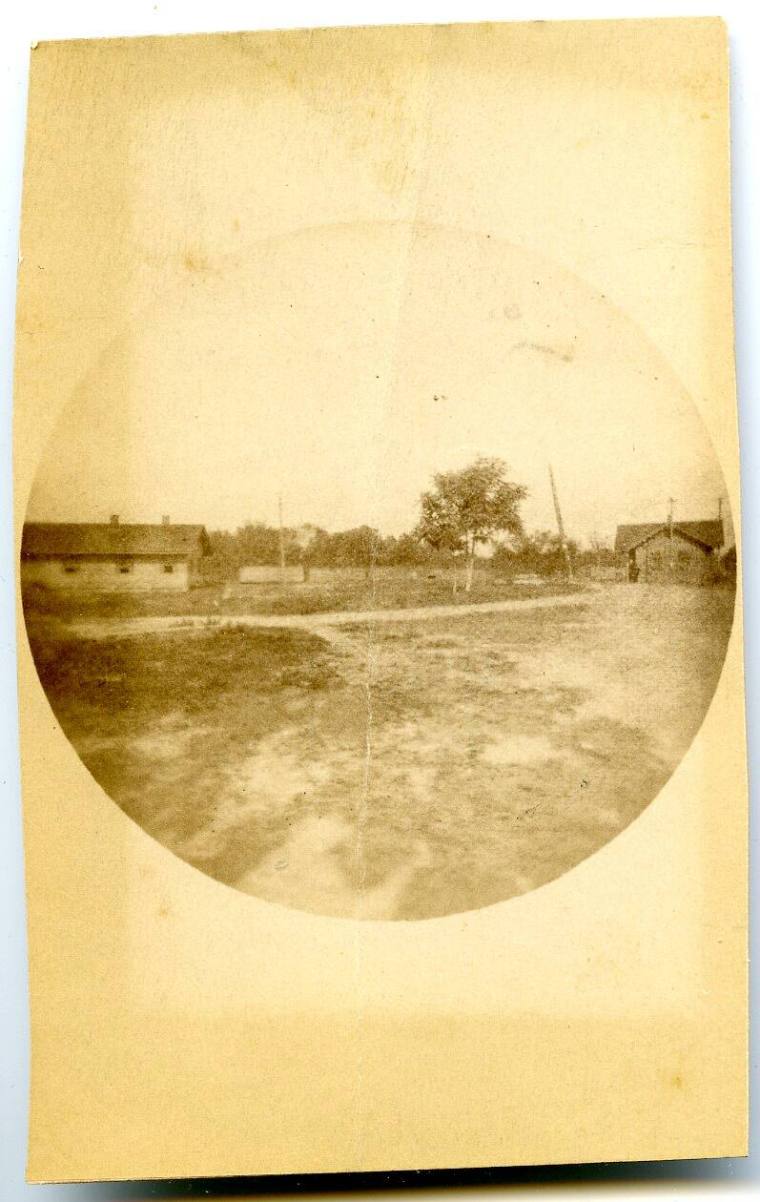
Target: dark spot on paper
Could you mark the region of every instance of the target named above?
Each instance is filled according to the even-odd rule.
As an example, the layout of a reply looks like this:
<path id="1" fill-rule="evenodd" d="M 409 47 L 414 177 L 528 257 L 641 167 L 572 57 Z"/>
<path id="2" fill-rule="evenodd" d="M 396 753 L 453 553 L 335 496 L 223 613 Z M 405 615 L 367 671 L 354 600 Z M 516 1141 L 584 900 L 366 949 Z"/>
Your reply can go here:
<path id="1" fill-rule="evenodd" d="M 529 341 L 521 341 L 513 346 L 512 350 L 527 350 L 535 352 L 548 357 L 554 357 L 566 363 L 572 362 L 574 355 L 574 349 L 572 346 L 568 347 L 557 347 L 546 344 Z"/>
<path id="2" fill-rule="evenodd" d="M 183 258 L 183 265 L 187 271 L 195 273 L 207 273 L 210 269 L 210 262 L 207 256 L 197 251 L 187 250 Z"/>

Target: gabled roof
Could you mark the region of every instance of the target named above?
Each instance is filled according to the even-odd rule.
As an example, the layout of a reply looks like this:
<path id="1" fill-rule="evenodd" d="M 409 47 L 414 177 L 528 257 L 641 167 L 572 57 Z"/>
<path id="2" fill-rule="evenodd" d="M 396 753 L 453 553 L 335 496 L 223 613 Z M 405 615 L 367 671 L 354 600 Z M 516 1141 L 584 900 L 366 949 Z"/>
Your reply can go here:
<path id="1" fill-rule="evenodd" d="M 161 524 L 122 524 L 113 522 L 100 524 L 90 523 L 25 523 L 22 535 L 21 558 L 40 557 L 95 556 L 194 556 L 208 550 L 208 536 L 203 525 Z"/>
<path id="2" fill-rule="evenodd" d="M 673 523 L 673 532 L 710 550 L 723 546 L 723 526 L 721 520 L 713 520 L 677 521 Z M 620 525 L 617 529 L 615 547 L 616 552 L 624 554 L 637 547 L 662 532 L 667 534 L 669 524 L 661 522 L 640 524 Z"/>

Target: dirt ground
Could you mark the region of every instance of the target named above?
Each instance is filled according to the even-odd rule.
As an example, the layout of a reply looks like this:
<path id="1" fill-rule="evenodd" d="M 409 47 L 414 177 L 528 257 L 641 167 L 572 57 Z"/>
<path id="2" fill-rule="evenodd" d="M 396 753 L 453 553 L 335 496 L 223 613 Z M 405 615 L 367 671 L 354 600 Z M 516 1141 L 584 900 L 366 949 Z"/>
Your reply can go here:
<path id="1" fill-rule="evenodd" d="M 733 593 L 726 589 L 609 585 L 580 605 L 501 613 L 437 616 L 423 622 L 360 622 L 319 631 L 224 627 L 94 641 L 75 637 L 57 622 L 29 617 L 30 640 L 44 687 L 61 725 L 92 774 L 123 810 L 173 852 L 227 884 L 274 902 L 327 914 L 374 919 L 418 919 L 480 907 L 531 890 L 568 870 L 625 828 L 655 796 L 683 756 L 700 725 L 719 678 L 733 614 Z"/>

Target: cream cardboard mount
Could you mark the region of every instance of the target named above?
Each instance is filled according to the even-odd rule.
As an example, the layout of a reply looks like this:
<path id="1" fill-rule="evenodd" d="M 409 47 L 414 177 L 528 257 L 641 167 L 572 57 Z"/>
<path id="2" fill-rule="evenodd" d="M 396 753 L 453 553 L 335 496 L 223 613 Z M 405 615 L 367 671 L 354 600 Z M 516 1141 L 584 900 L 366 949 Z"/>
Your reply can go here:
<path id="1" fill-rule="evenodd" d="M 339 1172 L 731 1156 L 746 1152 L 746 803 L 737 436 L 732 341 L 726 29 L 715 19 L 397 27 L 46 43 L 32 50 L 17 323 L 15 458 L 21 728 L 32 1023 L 29 1179 L 39 1181 Z M 463 507 L 446 509 L 445 537 L 400 544 L 419 519 L 419 497 L 484 461 L 511 487 L 522 525 L 480 546 L 468 595 Z M 304 568 L 304 549 L 360 529 L 387 558 L 354 549 Z M 239 540 L 246 527 L 271 540 L 257 558 Z M 193 538 L 217 573 L 196 582 Z M 614 549 L 615 527 L 645 531 Z M 467 476 L 471 508 L 483 477 Z"/>

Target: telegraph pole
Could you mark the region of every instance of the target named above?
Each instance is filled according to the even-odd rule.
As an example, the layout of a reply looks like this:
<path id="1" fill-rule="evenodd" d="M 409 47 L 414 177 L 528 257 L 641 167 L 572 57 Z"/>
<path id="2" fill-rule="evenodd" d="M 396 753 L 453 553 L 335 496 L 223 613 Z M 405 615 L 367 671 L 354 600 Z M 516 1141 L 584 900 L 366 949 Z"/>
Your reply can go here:
<path id="1" fill-rule="evenodd" d="M 667 499 L 669 504 L 668 515 L 669 560 L 669 573 L 672 580 L 675 574 L 674 555 L 673 528 L 674 522 L 674 510 L 675 500 L 672 496 Z"/>
<path id="2" fill-rule="evenodd" d="M 279 555 L 280 577 L 280 583 L 284 587 L 286 583 L 285 543 L 283 521 L 283 507 L 282 494 L 278 494 L 278 513 L 279 535 Z"/>
<path id="3" fill-rule="evenodd" d="M 549 472 L 550 482 L 559 536 L 561 550 L 566 562 L 568 578 L 571 582 L 573 578 L 573 573 L 571 560 L 567 544 L 560 506 L 557 488 L 551 464 L 549 464 Z"/>

